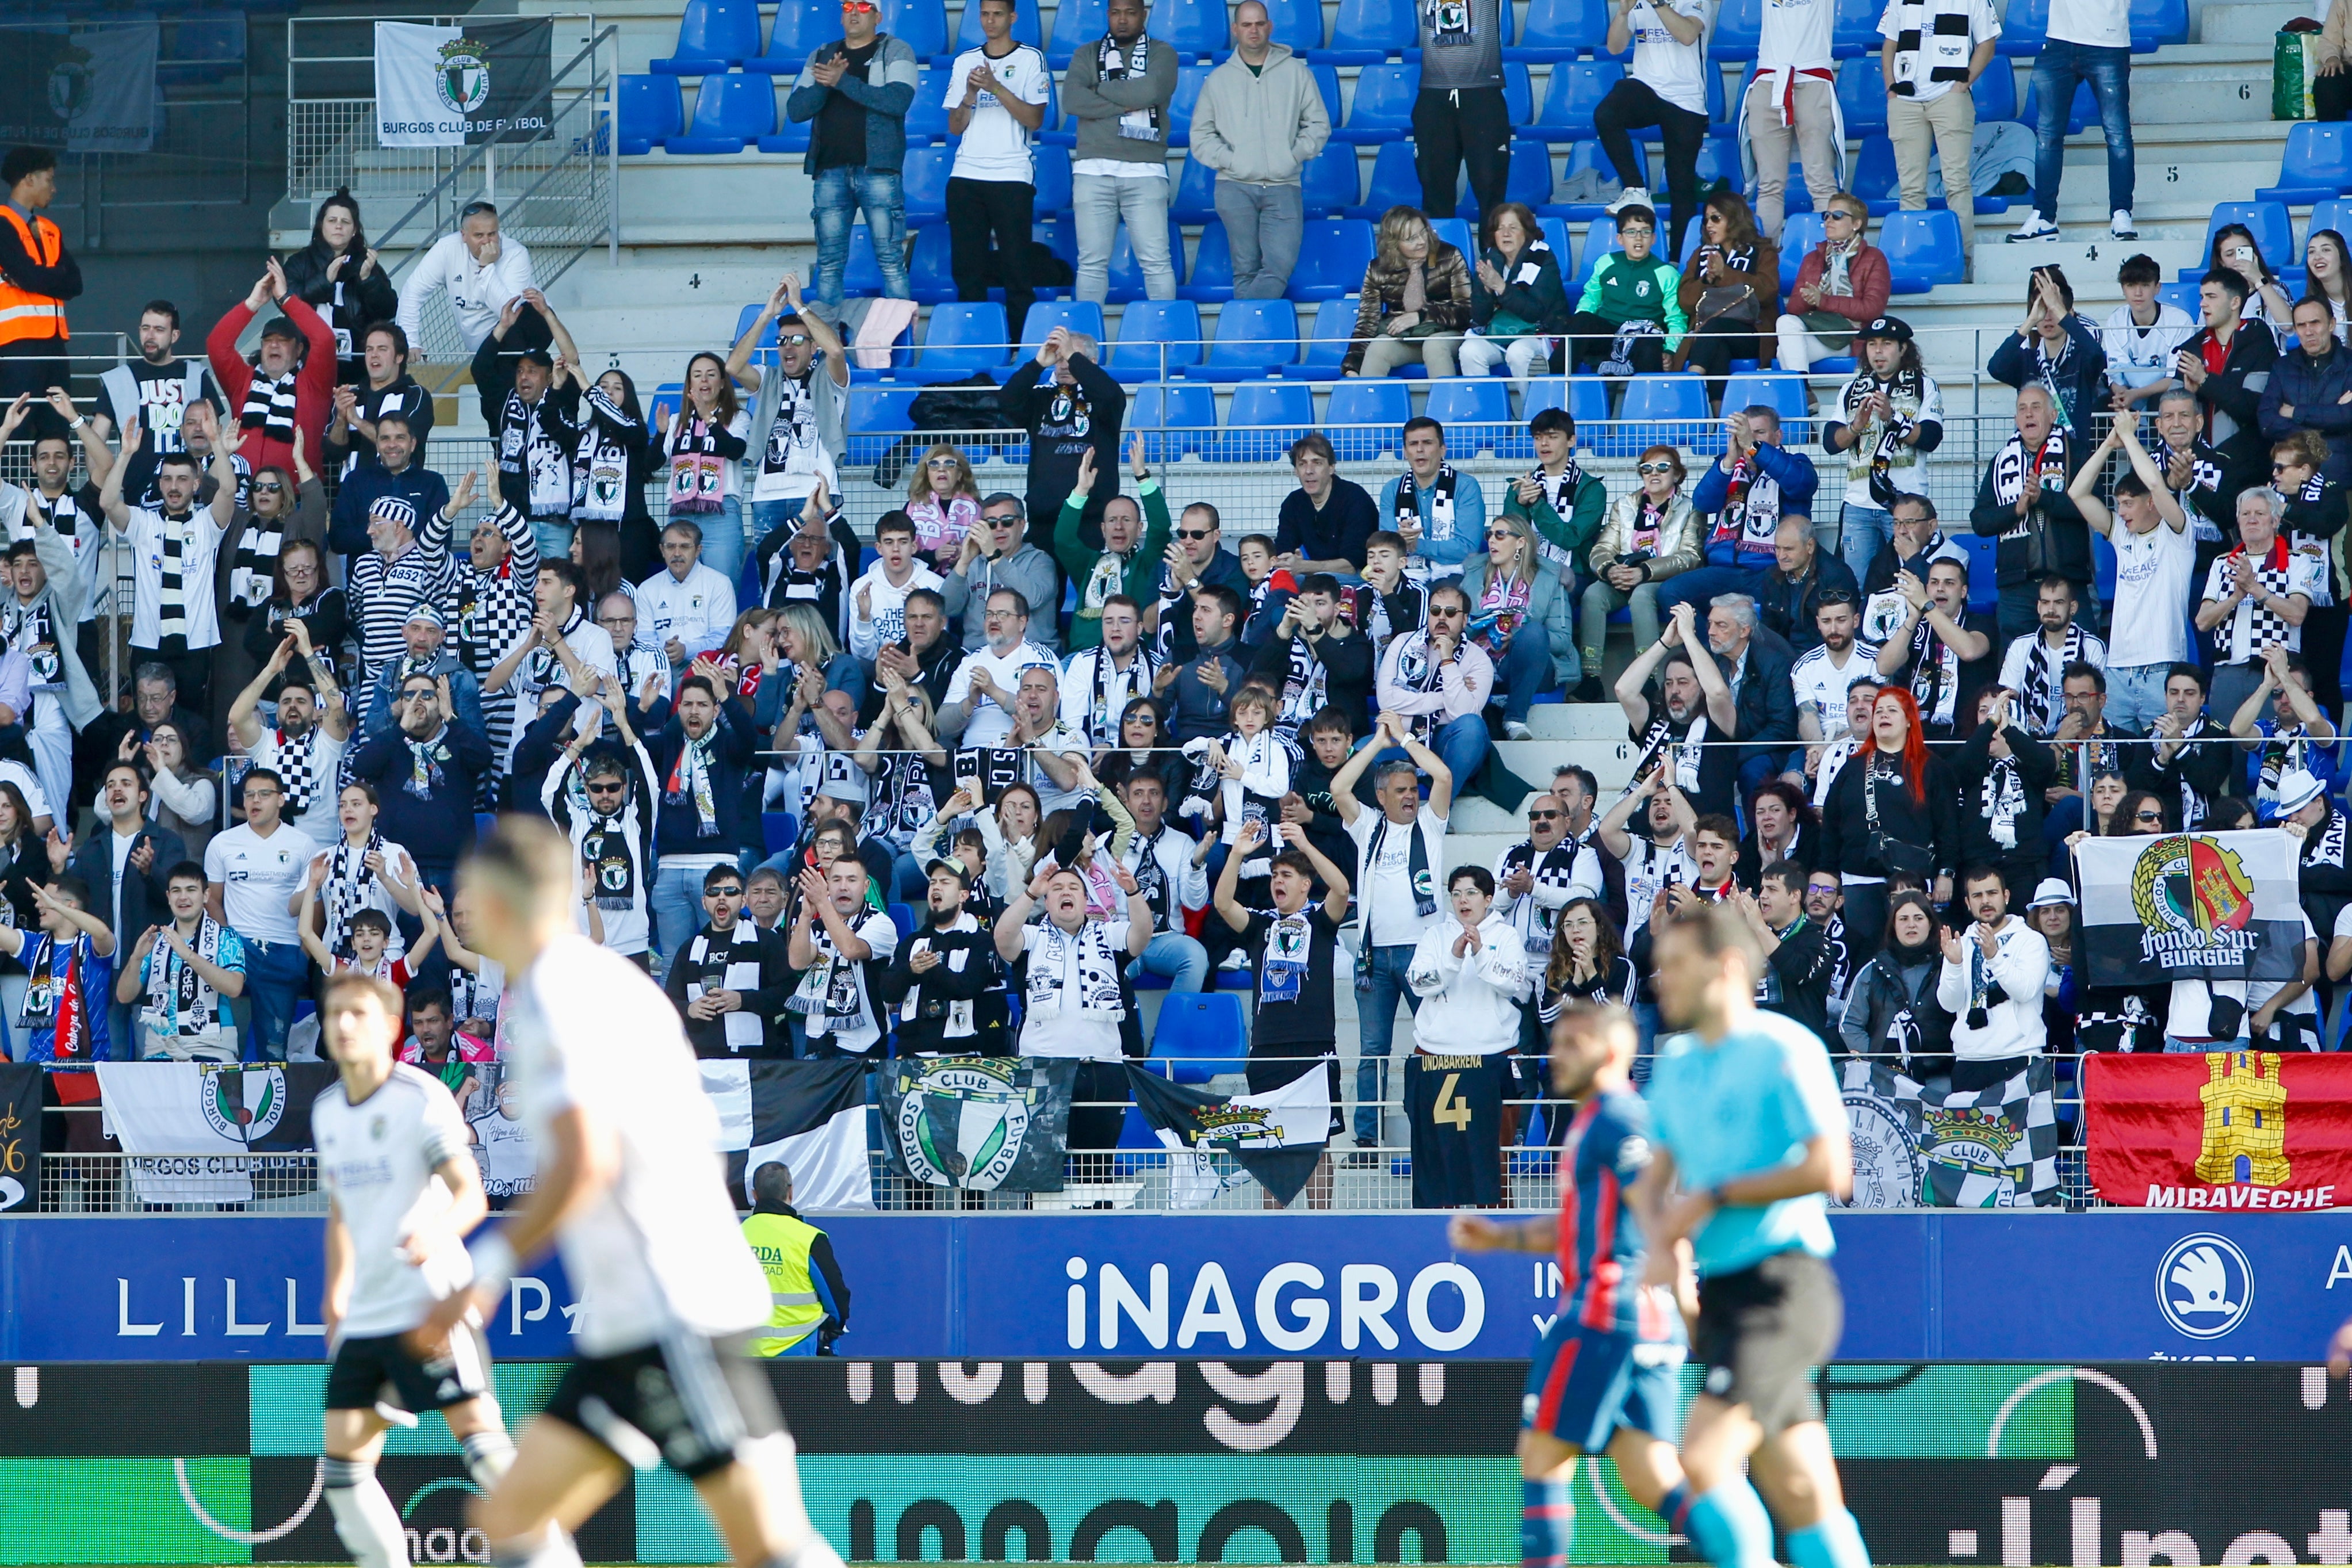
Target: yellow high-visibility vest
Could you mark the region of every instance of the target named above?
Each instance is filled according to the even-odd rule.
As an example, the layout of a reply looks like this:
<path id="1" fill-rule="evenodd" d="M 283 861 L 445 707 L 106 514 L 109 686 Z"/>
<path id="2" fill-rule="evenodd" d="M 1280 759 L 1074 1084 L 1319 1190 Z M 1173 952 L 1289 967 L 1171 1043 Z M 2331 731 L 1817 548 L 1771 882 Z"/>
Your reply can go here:
<path id="1" fill-rule="evenodd" d="M 752 1352 L 762 1357 L 792 1352 L 814 1332 L 827 1314 L 816 1289 L 810 1256 L 814 1241 L 823 1232 L 796 1216 L 755 1213 L 743 1222 L 742 1232 L 768 1276 L 772 1310 L 768 1324 L 773 1334 L 753 1341 Z"/>

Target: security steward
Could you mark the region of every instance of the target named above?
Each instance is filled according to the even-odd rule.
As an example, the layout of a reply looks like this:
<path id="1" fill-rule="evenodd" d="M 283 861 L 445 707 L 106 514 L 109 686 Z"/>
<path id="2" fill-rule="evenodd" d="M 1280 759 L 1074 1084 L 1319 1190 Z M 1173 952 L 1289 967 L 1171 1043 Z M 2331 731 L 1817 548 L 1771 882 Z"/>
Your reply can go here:
<path id="1" fill-rule="evenodd" d="M 759 1168 L 753 1178 L 754 1212 L 743 1222 L 742 1232 L 768 1276 L 772 1305 L 768 1334 L 752 1342 L 752 1353 L 761 1356 L 830 1354 L 833 1341 L 845 1331 L 851 1298 L 825 1232 L 805 1222 L 791 1206 L 792 1175 L 783 1163 L 771 1163 Z"/>
<path id="2" fill-rule="evenodd" d="M 0 407 L 25 393 L 32 398 L 20 437 L 35 443 L 52 436 L 71 441 L 63 418 L 44 401 L 49 388 L 69 385 L 68 333 L 64 303 L 82 293 L 83 284 L 78 263 L 66 249 L 58 225 L 42 214 L 57 195 L 56 155 L 47 148 L 17 145 L 0 159 L 0 183 L 8 192 L 0 208 Z"/>

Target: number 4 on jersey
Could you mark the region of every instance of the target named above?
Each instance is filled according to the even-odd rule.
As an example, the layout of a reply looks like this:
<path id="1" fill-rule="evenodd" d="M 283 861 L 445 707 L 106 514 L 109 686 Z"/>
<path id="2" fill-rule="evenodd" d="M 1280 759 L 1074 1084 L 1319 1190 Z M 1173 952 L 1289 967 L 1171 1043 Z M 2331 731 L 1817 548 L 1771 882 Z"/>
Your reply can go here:
<path id="1" fill-rule="evenodd" d="M 1472 1122 L 1472 1107 L 1465 1098 L 1457 1097 L 1455 1092 L 1460 1075 L 1456 1073 L 1448 1073 L 1430 1110 L 1433 1122 L 1452 1125 L 1458 1132 L 1466 1133 Z"/>

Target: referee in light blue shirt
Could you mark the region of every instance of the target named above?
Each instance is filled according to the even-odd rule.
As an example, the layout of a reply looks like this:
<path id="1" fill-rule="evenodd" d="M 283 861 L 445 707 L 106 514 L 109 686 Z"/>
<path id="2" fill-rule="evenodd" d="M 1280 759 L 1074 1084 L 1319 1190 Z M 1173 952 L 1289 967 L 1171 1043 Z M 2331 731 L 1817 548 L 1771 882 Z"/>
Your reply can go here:
<path id="1" fill-rule="evenodd" d="M 1771 1521 L 1742 1468 L 1747 1458 L 1785 1531 L 1795 1568 L 1867 1568 L 1868 1557 L 1843 1496 L 1812 1378 L 1840 1339 L 1843 1303 L 1828 1258 L 1833 1248 L 1825 1199 L 1851 1191 L 1851 1150 L 1841 1095 L 1822 1041 L 1801 1025 L 1754 1006 L 1763 960 L 1738 912 L 1713 904 L 1675 912 L 1656 934 L 1654 978 L 1663 1028 L 1687 1032 L 1664 1042 L 1648 1089 L 1656 1154 L 1636 1186 L 1652 1282 L 1671 1285 L 1677 1242 L 1690 1241 L 1700 1280 L 1692 1352 L 1702 1371 L 1701 1390 L 1685 1421 L 1681 1448 L 1689 1500 L 1670 1521 L 1721 1568 L 1769 1568 L 1774 1563 Z"/>

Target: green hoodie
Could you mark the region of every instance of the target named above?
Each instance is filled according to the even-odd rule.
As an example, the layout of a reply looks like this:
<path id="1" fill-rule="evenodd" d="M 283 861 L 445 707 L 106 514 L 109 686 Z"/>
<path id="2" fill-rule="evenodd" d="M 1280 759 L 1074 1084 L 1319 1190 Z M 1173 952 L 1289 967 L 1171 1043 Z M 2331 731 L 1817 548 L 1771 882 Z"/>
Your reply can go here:
<path id="1" fill-rule="evenodd" d="M 1585 285 L 1577 310 L 1597 315 L 1615 327 L 1630 321 L 1658 321 L 1665 328 L 1665 350 L 1670 353 L 1678 346 L 1688 323 L 1679 302 L 1680 276 L 1675 268 L 1655 257 L 1639 264 L 1629 259 L 1621 249 L 1602 257 Z"/>
<path id="2" fill-rule="evenodd" d="M 1139 503 L 1145 521 L 1143 539 L 1123 563 L 1108 551 L 1088 549 L 1078 537 L 1087 496 L 1074 490 L 1055 521 L 1052 551 L 1077 588 L 1078 603 L 1072 620 L 1067 647 L 1072 653 L 1101 644 L 1100 618 L 1103 601 L 1122 593 L 1143 605 L 1156 601 L 1158 581 L 1172 530 L 1163 489 L 1156 477 L 1147 477 L 1139 485 Z"/>

